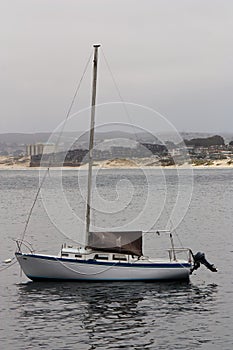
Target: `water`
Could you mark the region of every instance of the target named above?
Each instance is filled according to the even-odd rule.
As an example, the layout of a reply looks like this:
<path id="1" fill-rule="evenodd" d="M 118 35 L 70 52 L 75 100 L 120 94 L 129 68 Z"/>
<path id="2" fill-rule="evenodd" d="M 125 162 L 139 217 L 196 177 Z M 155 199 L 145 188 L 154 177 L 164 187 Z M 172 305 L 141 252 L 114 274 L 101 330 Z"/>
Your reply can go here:
<path id="1" fill-rule="evenodd" d="M 214 273 L 202 268 L 193 275 L 190 283 L 109 283 L 105 284 L 93 283 L 31 283 L 21 274 L 17 263 L 5 269 L 6 265 L 1 262 L 0 271 L 1 284 L 0 289 L 1 304 L 0 321 L 0 344 L 2 349 L 104 349 L 213 349 L 230 350 L 233 346 L 233 312 L 232 303 L 233 291 L 232 264 L 233 252 L 232 241 L 233 181 L 231 169 L 204 170 L 198 169 L 194 171 L 194 187 L 191 202 L 185 215 L 190 184 L 188 172 L 184 170 L 179 187 L 176 171 L 165 170 L 165 178 L 159 170 L 148 170 L 146 175 L 137 170 L 108 170 L 96 177 L 99 197 L 94 202 L 96 209 L 92 220 L 97 228 L 121 227 L 133 229 L 163 227 L 179 193 L 186 205 L 179 204 L 176 216 L 184 217 L 177 230 L 184 246 L 192 247 L 193 251 L 203 250 L 207 254 L 207 258 L 219 268 L 219 273 Z M 85 191 L 81 193 L 86 181 L 86 173 L 82 172 L 78 181 L 76 170 L 64 172 L 62 181 L 65 201 L 61 204 L 56 195 L 59 176 L 55 171 L 50 178 L 50 183 L 45 184 L 45 192 L 36 205 L 25 238 L 31 242 L 37 251 L 56 253 L 63 242 L 78 239 L 81 243 L 84 226 L 83 221 L 85 214 Z M 15 248 L 14 238 L 21 236 L 25 222 L 38 186 L 38 172 L 33 170 L 25 171 L 0 171 L 0 233 L 1 237 L 0 254 L 1 261 L 13 256 Z M 151 255 L 158 255 L 158 243 L 164 245 L 164 238 L 152 235 L 146 236 L 145 252 Z M 155 198 L 151 198 L 148 192 L 153 193 Z M 164 195 L 166 187 L 169 193 Z"/>

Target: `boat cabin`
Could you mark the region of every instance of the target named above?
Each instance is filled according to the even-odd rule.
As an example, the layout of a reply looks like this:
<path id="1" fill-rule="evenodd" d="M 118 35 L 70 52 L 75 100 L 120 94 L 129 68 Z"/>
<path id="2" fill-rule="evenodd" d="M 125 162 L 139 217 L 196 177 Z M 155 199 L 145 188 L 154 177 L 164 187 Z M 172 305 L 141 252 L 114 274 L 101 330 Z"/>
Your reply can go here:
<path id="1" fill-rule="evenodd" d="M 89 250 L 86 250 L 82 248 L 74 248 L 70 246 L 66 247 L 67 246 L 63 247 L 62 247 L 60 255 L 61 258 L 75 259 L 78 260 L 94 260 L 99 261 L 120 262 L 127 262 L 130 260 L 138 259 L 139 258 L 132 255 L 116 253 L 113 252 L 113 253 Z"/>

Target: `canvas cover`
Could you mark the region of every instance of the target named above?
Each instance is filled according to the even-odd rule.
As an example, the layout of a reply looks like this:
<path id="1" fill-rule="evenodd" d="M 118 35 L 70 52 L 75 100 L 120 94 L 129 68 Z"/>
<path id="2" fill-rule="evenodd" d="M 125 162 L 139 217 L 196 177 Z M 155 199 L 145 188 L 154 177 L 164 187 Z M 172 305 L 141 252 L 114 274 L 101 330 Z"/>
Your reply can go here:
<path id="1" fill-rule="evenodd" d="M 142 255 L 142 231 L 127 231 L 123 232 L 90 232 L 88 239 L 88 246 L 86 247 L 97 250 L 113 252 L 129 254 L 140 256 Z"/>

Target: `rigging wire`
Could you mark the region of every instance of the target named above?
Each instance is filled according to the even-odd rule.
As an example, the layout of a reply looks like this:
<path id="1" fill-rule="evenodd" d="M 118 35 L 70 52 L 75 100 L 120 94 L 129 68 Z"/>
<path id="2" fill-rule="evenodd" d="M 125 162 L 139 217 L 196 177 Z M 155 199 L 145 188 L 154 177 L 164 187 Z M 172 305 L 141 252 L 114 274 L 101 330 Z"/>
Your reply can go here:
<path id="1" fill-rule="evenodd" d="M 77 96 L 81 86 L 81 84 L 84 78 L 92 56 L 92 53 L 91 53 L 84 68 L 84 69 L 83 73 L 75 90 L 75 92 L 72 99 L 66 114 L 65 119 L 63 123 L 57 139 L 55 145 L 53 153 L 51 154 L 48 167 L 45 172 L 41 182 L 40 183 L 37 191 L 32 205 L 30 209 L 29 214 L 27 218 L 24 230 L 22 236 L 21 241 L 19 244 L 19 249 L 20 249 L 25 236 L 30 219 L 34 208 L 40 193 L 41 189 L 48 174 L 51 166 L 53 157 L 56 152 L 63 132 L 65 128 L 67 122 L 70 116 L 70 114 Z"/>
<path id="2" fill-rule="evenodd" d="M 120 89 L 117 83 L 113 73 L 111 69 L 107 59 L 104 53 L 102 46 L 100 48 L 101 52 L 102 50 L 102 55 L 104 59 L 105 64 L 108 70 L 111 77 L 119 98 L 121 102 L 125 113 L 130 123 L 133 128 L 135 137 L 138 142 L 139 142 L 133 123 L 128 110 L 125 102 L 120 91 Z M 92 209 L 93 214 L 93 225 L 95 225 L 95 221 L 96 219 L 95 214 L 95 210 Z"/>
<path id="3" fill-rule="evenodd" d="M 1 272 L 9 268 L 15 264 L 16 262 L 17 264 L 17 261 L 15 257 L 11 259 L 13 260 L 5 266 L 1 268 L 0 267 L 0 272 Z"/>
<path id="4" fill-rule="evenodd" d="M 113 83 L 115 87 L 120 100 L 122 102 L 123 108 L 129 121 L 131 126 L 132 126 L 136 140 L 138 141 L 136 142 L 140 142 L 137 135 L 135 127 L 132 121 L 132 119 L 129 112 L 127 106 L 126 108 L 126 103 L 122 96 L 120 89 L 117 83 L 113 73 L 111 69 L 107 59 L 105 55 L 102 46 L 101 48 L 102 54 L 107 68 L 109 72 L 112 79 Z"/>
<path id="5" fill-rule="evenodd" d="M 170 216 L 169 213 L 169 212 L 166 206 L 166 204 L 165 202 L 164 209 L 164 210 L 168 218 L 168 229 L 171 233 L 174 232 L 176 236 L 177 240 L 178 238 L 179 244 L 180 244 L 182 248 L 184 248 L 182 243 L 180 239 L 176 229 L 173 221 L 171 217 L 172 216 L 172 212 Z"/>
<path id="6" fill-rule="evenodd" d="M 136 130 L 129 112 L 126 106 L 126 103 L 123 98 L 119 87 L 117 83 L 113 73 L 111 69 L 107 59 L 104 53 L 102 46 L 100 47 L 105 64 L 108 70 L 113 82 L 113 84 L 115 88 L 118 95 L 119 99 L 122 104 L 124 111 L 129 121 L 130 125 L 132 128 L 137 142 L 140 143 L 139 139 L 138 138 Z M 95 225 L 95 210 L 93 210 L 93 222 Z"/>
<path id="7" fill-rule="evenodd" d="M 123 107 L 126 114 L 133 129 L 137 142 L 140 143 L 140 142 L 137 135 L 134 124 L 133 123 L 129 112 L 126 106 L 126 103 L 123 98 L 119 87 L 114 76 L 104 52 L 103 48 L 101 47 L 102 54 L 106 65 L 108 70 L 110 74 L 117 92 L 121 102 L 122 102 Z M 175 228 L 173 230 L 173 227 L 175 227 L 172 219 L 170 218 L 171 229 L 169 230 L 174 232 L 178 240 L 182 247 L 183 247 L 182 243 Z M 166 207 L 166 205 L 164 208 L 167 214 L 169 219 L 169 213 Z"/>

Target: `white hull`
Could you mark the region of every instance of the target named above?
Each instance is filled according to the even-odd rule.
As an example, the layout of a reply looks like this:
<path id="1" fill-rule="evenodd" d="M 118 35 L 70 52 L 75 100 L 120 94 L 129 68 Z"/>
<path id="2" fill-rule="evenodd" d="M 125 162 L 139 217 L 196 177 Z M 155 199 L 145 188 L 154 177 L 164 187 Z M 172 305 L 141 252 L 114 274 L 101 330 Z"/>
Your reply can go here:
<path id="1" fill-rule="evenodd" d="M 158 281 L 187 280 L 189 279 L 191 264 L 186 261 L 175 262 L 167 260 L 168 261 L 158 261 L 140 260 L 129 263 L 124 263 L 84 261 L 78 261 L 74 259 L 68 259 L 59 257 L 42 255 L 16 253 L 17 259 L 22 269 L 27 277 L 32 280 L 57 280 L 90 281 Z"/>

